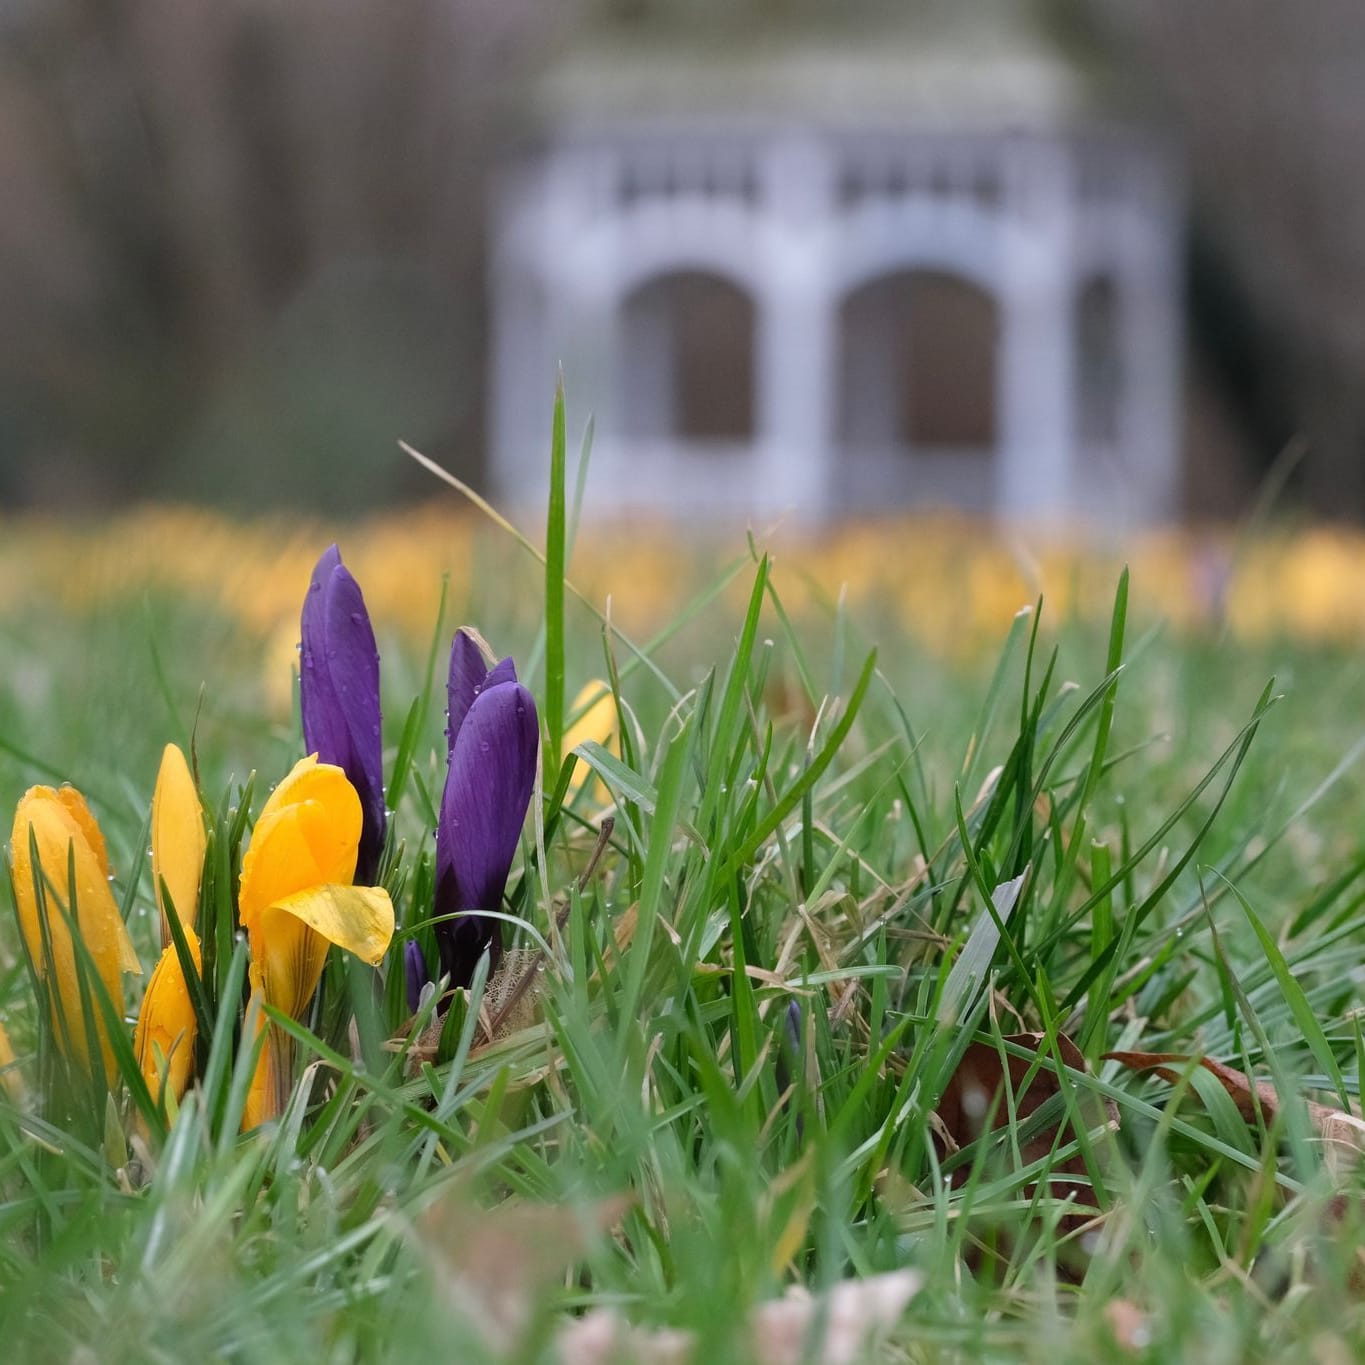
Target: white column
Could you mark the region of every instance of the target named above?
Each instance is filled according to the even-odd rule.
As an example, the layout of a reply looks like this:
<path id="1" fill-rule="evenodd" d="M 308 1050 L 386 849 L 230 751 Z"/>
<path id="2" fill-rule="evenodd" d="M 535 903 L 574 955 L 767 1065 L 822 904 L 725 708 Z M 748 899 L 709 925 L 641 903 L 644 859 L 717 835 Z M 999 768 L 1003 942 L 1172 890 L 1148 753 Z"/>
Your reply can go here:
<path id="1" fill-rule="evenodd" d="M 1139 208 L 1127 248 L 1118 264 L 1121 379 L 1120 446 L 1124 466 L 1135 492 L 1133 512 L 1143 520 L 1161 520 L 1179 511 L 1180 489 L 1182 335 L 1180 331 L 1181 273 L 1178 200 L 1172 186 L 1149 196 Z"/>
<path id="2" fill-rule="evenodd" d="M 996 481 L 997 511 L 1004 516 L 1038 520 L 1061 519 L 1075 506 L 1073 432 L 1075 349 L 1072 260 L 1072 187 L 1068 154 L 1062 146 L 1048 145 L 1029 149 L 1023 186 L 1025 203 L 1005 206 L 1000 369 L 999 447 Z"/>
<path id="3" fill-rule="evenodd" d="M 491 374 L 489 412 L 489 478 L 495 497 L 516 499 L 530 462 L 529 451 L 538 430 L 527 409 L 526 394 L 547 384 L 544 372 L 551 369 L 544 352 L 544 313 L 546 298 L 534 228 L 538 215 L 540 178 L 531 170 L 524 167 L 505 173 L 493 203 L 492 239 L 494 244 L 490 275 Z"/>
<path id="4" fill-rule="evenodd" d="M 612 149 L 570 147 L 557 150 L 547 174 L 548 189 L 539 224 L 539 253 L 547 285 L 547 301 L 539 347 L 563 373 L 566 394 L 567 456 L 572 472 L 585 423 L 592 416 L 597 434 L 587 492 L 588 501 L 597 508 L 609 510 L 620 504 L 626 486 L 611 467 L 623 444 L 614 438 L 620 427 L 613 404 L 621 266 L 614 230 L 620 209 L 603 191 L 610 178 Z M 543 398 L 544 440 L 532 456 L 534 473 L 529 480 L 543 497 L 548 490 L 550 417 L 553 399 L 553 375 Z M 528 394 L 524 400 L 535 405 L 541 395 Z"/>
<path id="5" fill-rule="evenodd" d="M 829 149 L 814 139 L 791 137 L 775 143 L 763 167 L 763 192 L 769 215 L 764 227 L 763 286 L 758 297 L 756 462 L 754 486 L 755 511 L 769 516 L 791 510 L 800 520 L 813 521 L 829 516 L 832 478 L 833 308 L 828 260 L 833 209 L 832 158 Z"/>

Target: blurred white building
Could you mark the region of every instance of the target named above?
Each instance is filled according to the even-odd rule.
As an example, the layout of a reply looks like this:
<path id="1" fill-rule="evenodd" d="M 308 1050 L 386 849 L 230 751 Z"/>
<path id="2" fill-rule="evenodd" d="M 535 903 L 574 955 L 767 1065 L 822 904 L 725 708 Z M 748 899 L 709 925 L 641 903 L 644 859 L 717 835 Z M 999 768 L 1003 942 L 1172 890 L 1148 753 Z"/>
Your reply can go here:
<path id="1" fill-rule="evenodd" d="M 541 499 L 547 477 L 548 405 L 556 365 L 563 364 L 572 415 L 596 417 L 588 501 L 593 511 L 661 510 L 687 517 L 794 514 L 811 520 L 932 502 L 1010 517 L 1142 521 L 1173 512 L 1179 494 L 1181 200 L 1166 144 L 1032 27 L 992 8 L 991 20 L 893 25 L 837 41 L 808 35 L 695 46 L 601 34 L 560 63 L 541 85 L 535 133 L 506 167 L 494 210 L 492 475 L 503 499 Z"/>

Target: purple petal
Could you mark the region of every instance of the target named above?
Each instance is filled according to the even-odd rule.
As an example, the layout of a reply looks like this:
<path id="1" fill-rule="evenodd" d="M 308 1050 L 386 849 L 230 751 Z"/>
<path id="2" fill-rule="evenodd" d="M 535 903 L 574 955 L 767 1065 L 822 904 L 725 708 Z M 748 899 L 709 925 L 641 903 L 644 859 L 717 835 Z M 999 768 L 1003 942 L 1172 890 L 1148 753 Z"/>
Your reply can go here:
<path id="1" fill-rule="evenodd" d="M 387 816 L 384 801 L 378 652 L 359 584 L 342 563 L 335 544 L 318 561 L 302 611 L 301 709 L 306 748 L 324 762 L 340 765 L 359 794 L 364 821 L 355 877 L 364 884 L 374 879 L 382 850 Z"/>
<path id="2" fill-rule="evenodd" d="M 480 693 L 503 682 L 516 681 L 515 665 L 510 657 L 502 660 L 490 671 L 484 663 L 481 651 L 465 630 L 458 630 L 452 643 L 448 681 L 448 699 L 447 722 L 448 754 L 453 750 L 456 738 L 473 702 Z"/>
<path id="3" fill-rule="evenodd" d="M 406 995 L 409 1012 L 415 1014 L 419 1007 L 422 990 L 429 983 L 430 979 L 425 957 L 420 946 L 415 940 L 409 939 L 404 948 L 404 960 Z"/>
<path id="4" fill-rule="evenodd" d="M 484 684 L 488 671 L 479 648 L 465 631 L 458 630 L 452 643 L 448 679 L 448 703 L 447 722 L 448 754 L 453 750 L 455 741 L 469 708 Z"/>
<path id="5" fill-rule="evenodd" d="M 462 911 L 499 909 L 534 784 L 539 747 L 539 728 L 535 705 L 530 693 L 519 683 L 509 681 L 485 688 L 475 697 L 457 733 L 442 801 L 437 837 L 436 914 L 441 915 Z M 443 967 L 455 985 L 466 985 L 482 950 L 490 948 L 495 966 L 502 945 L 498 921 L 473 916 L 437 925 Z"/>

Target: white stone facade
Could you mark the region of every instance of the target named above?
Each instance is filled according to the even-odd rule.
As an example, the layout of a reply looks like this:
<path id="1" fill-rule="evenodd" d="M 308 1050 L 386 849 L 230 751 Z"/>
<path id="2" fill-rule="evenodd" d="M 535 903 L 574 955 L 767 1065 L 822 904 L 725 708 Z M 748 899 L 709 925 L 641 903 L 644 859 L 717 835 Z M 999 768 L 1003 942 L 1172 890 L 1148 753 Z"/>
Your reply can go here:
<path id="1" fill-rule="evenodd" d="M 824 129 L 700 117 L 566 130 L 508 164 L 495 202 L 493 230 L 492 476 L 498 495 L 533 504 L 547 482 L 548 404 L 556 368 L 562 364 L 572 415 L 596 419 L 588 502 L 593 512 L 663 511 L 686 518 L 794 516 L 807 522 L 928 502 L 1030 520 L 1151 521 L 1175 512 L 1179 491 L 1181 205 L 1177 179 L 1161 144 L 1143 132 L 1120 126 L 1054 133 L 876 127 Z M 978 421 L 947 430 L 947 445 L 920 442 L 901 414 L 916 355 L 933 357 L 935 334 L 920 335 L 906 365 L 888 363 L 901 284 L 876 302 L 883 281 L 913 282 L 918 275 L 957 283 L 974 319 L 957 343 L 979 389 L 990 388 Z M 679 358 L 668 310 L 681 294 L 651 287 L 676 279 L 712 281 L 725 327 L 703 334 L 752 408 L 726 430 L 697 432 L 676 419 Z M 953 386 L 951 354 L 936 382 Z M 693 356 L 692 388 L 709 378 Z"/>

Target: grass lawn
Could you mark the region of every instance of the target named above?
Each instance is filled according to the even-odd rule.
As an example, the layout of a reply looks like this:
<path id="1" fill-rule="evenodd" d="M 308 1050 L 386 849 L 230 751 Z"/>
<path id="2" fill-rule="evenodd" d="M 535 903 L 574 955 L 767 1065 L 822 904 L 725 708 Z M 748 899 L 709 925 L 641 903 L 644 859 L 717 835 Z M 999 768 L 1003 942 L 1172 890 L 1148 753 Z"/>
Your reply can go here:
<path id="1" fill-rule="evenodd" d="M 848 595 L 740 538 L 722 570 L 678 556 L 666 613 L 637 601 L 623 633 L 606 600 L 661 572 L 583 531 L 567 575 L 591 559 L 589 603 L 562 589 L 567 521 L 549 516 L 549 567 L 491 528 L 452 543 L 445 609 L 438 567 L 419 574 L 400 534 L 376 548 L 363 526 L 340 531 L 380 641 L 390 836 L 380 872 L 398 927 L 379 969 L 334 948 L 305 1007 L 267 1016 L 293 1067 L 281 1112 L 240 1132 L 258 1053 L 236 897 L 240 861 L 267 793 L 305 752 L 288 665 L 310 569 L 329 533 L 205 527 L 138 547 L 145 560 L 182 566 L 151 585 L 79 557 L 98 534 L 12 528 L 0 622 L 0 799 L 6 818 L 30 784 L 73 782 L 99 818 L 143 977 L 127 979 L 130 1018 L 160 951 L 148 813 L 162 745 L 193 751 L 209 840 L 197 925 L 204 949 L 188 1090 L 158 1102 L 122 1045 L 106 1087 L 70 1061 L 71 1041 L 41 1008 L 13 914 L 0 926 L 0 1011 L 17 1055 L 0 1102 L 0 1340 L 10 1361 L 723 1360 L 1354 1360 L 1365 1350 L 1355 1104 L 1364 1049 L 1359 1015 L 1365 896 L 1359 767 L 1362 667 L 1350 633 L 1162 625 L 1160 596 L 1105 556 L 1078 557 L 1060 595 L 1107 609 L 1034 607 L 1020 588 L 997 619 L 917 627 L 901 598 L 933 598 L 933 581 Z M 446 777 L 445 668 L 453 631 L 464 623 L 513 658 L 538 707 L 545 747 L 500 921 L 509 952 L 452 998 L 404 998 L 404 943 L 433 947 L 433 840 Z M 580 686 L 608 678 L 625 719 L 618 742 L 558 766 Z M 924 563 L 951 598 L 977 550 L 947 535 Z M 85 970 L 86 1002 L 103 1019 L 98 976 Z M 1160 1066 L 1110 1052 L 1175 1054 Z M 102 1028 L 68 1008 L 67 1030 Z M 201 563 L 224 565 L 206 593 Z"/>

